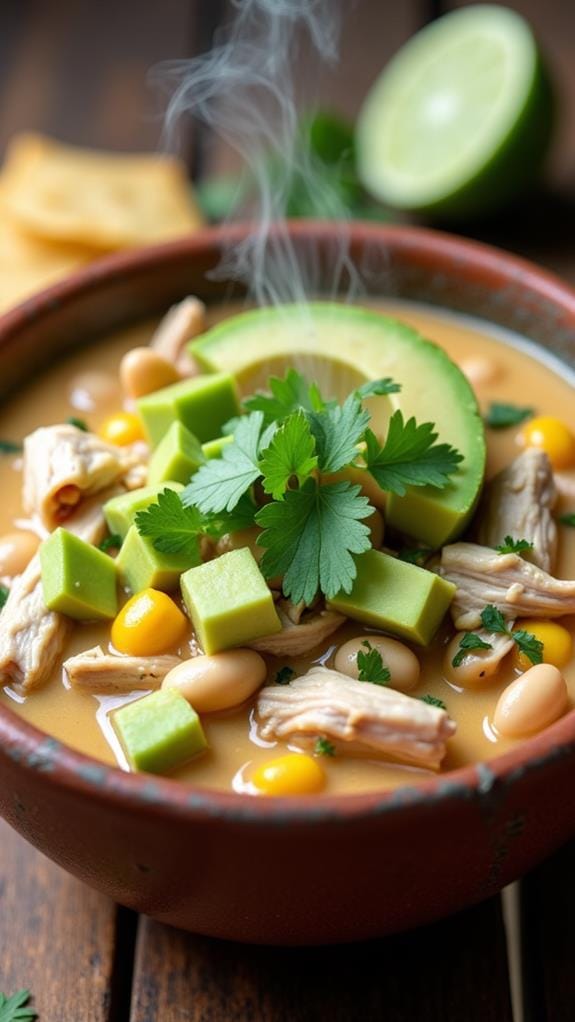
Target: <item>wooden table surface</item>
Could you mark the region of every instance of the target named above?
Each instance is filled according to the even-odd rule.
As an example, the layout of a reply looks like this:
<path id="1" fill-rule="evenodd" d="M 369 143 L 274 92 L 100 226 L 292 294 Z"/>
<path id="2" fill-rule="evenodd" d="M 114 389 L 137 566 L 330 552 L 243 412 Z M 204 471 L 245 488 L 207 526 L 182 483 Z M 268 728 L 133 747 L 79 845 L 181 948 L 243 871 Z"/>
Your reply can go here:
<path id="1" fill-rule="evenodd" d="M 64 873 L 0 822 L 0 990 L 8 994 L 21 987 L 30 988 L 42 1022 L 218 1022 L 222 1020 L 277 1022 L 384 1020 L 388 1022 L 505 1022 L 512 1019 L 512 987 L 516 1022 L 571 1022 L 575 1017 L 575 848 L 566 847 L 521 882 L 505 902 L 506 932 L 500 897 L 414 934 L 334 948 L 284 950 L 233 945 L 181 933 L 117 906 Z M 223 7 L 219 0 L 164 0 L 154 3 L 77 0 L 8 0 L 0 6 L 0 148 L 15 130 L 39 129 L 73 142 L 128 150 L 155 147 L 160 129 L 146 85 L 146 69 L 161 58 L 186 56 L 206 46 Z M 468 229 L 467 233 L 529 256 L 575 282 L 575 6 L 571 0 L 521 0 L 510 5 L 530 17 L 548 53 L 562 100 L 556 141 L 545 190 L 516 212 Z M 404 0 L 359 0 L 346 4 L 342 54 L 337 75 L 320 88 L 317 99 L 353 117 L 371 80 L 393 51 L 427 18 L 459 4 Z M 225 154 L 195 134 L 191 165 L 206 172 L 225 163 Z"/>

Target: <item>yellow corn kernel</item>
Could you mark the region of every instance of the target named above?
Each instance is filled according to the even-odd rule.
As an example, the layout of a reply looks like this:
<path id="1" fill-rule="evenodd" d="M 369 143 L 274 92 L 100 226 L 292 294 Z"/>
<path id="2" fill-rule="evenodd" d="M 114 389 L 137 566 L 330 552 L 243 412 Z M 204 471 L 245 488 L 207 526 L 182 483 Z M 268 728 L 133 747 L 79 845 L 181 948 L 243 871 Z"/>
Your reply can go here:
<path id="1" fill-rule="evenodd" d="M 178 644 L 185 636 L 189 624 L 187 618 L 171 599 L 165 593 L 149 588 L 135 595 L 126 603 L 113 622 L 111 633 L 112 644 L 119 652 L 134 656 L 152 656 L 165 653 Z"/>
<path id="2" fill-rule="evenodd" d="M 325 774 L 323 769 L 316 759 L 306 754 L 292 753 L 268 761 L 257 768 L 252 775 L 251 782 L 260 794 L 268 796 L 286 796 L 310 794 L 319 792 L 325 785 Z"/>
<path id="3" fill-rule="evenodd" d="M 549 620 L 528 619 L 519 621 L 516 627 L 533 635 L 543 643 L 543 662 L 561 669 L 568 663 L 572 654 L 572 638 L 570 632 L 561 625 Z M 533 666 L 529 658 L 516 647 L 514 655 L 516 666 L 525 672 Z"/>
<path id="4" fill-rule="evenodd" d="M 105 419 L 99 428 L 99 434 L 106 442 L 120 446 L 124 446 L 144 439 L 144 434 L 141 422 L 139 418 L 136 414 L 128 412 L 118 412 Z"/>
<path id="5" fill-rule="evenodd" d="M 572 467 L 575 463 L 575 436 L 561 420 L 550 416 L 540 416 L 529 421 L 523 426 L 518 435 L 519 443 L 527 447 L 536 447 L 546 452 L 554 468 L 558 470 Z"/>

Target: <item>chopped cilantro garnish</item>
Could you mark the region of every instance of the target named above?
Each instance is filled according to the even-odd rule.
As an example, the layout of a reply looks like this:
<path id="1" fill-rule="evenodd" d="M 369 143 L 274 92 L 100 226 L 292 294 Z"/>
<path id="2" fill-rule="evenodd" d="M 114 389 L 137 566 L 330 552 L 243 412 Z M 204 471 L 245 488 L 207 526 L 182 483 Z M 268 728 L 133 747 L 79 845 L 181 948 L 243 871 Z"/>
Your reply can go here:
<path id="1" fill-rule="evenodd" d="M 368 640 L 364 640 L 362 644 L 368 651 L 359 650 L 357 655 L 358 677 L 358 681 L 369 682 L 380 685 L 387 685 L 391 679 L 391 674 L 389 669 L 383 663 L 381 653 L 375 648 L 371 644 Z"/>
<path id="2" fill-rule="evenodd" d="M 524 539 L 514 540 L 511 535 L 506 535 L 502 544 L 497 545 L 495 549 L 501 554 L 516 553 L 520 553 L 533 549 L 533 543 Z"/>
<path id="3" fill-rule="evenodd" d="M 107 552 L 110 550 L 119 550 L 122 545 L 122 537 L 117 534 L 111 534 L 107 536 L 99 543 L 98 548 L 103 552 Z"/>
<path id="4" fill-rule="evenodd" d="M 420 547 L 410 548 L 406 547 L 399 551 L 398 555 L 399 559 L 411 564 L 422 565 L 433 552 L 432 549 Z"/>
<path id="5" fill-rule="evenodd" d="M 445 710 L 447 710 L 446 704 L 439 698 L 430 694 L 426 694 L 426 695 L 419 697 L 423 702 L 429 705 Z"/>
<path id="6" fill-rule="evenodd" d="M 285 685 L 289 684 L 292 679 L 295 675 L 294 669 L 286 665 L 279 670 L 276 674 L 275 679 L 275 683 L 279 685 Z"/>
<path id="7" fill-rule="evenodd" d="M 84 432 L 89 432 L 89 428 L 86 422 L 82 419 L 74 416 L 71 416 L 66 419 L 66 423 L 73 426 L 78 429 Z"/>
<path id="8" fill-rule="evenodd" d="M 486 425 L 493 429 L 502 429 L 521 424 L 523 422 L 534 415 L 534 409 L 530 407 L 522 407 L 507 403 L 492 402 L 485 417 Z"/>
<path id="9" fill-rule="evenodd" d="M 325 406 L 316 383 L 310 383 L 299 373 L 293 369 L 288 369 L 284 378 L 271 377 L 268 381 L 271 395 L 258 393 L 246 399 L 242 405 L 250 412 L 257 411 L 263 413 L 265 425 L 275 422 L 281 422 L 293 412 L 302 409 L 309 412 L 318 411 Z"/>
<path id="10" fill-rule="evenodd" d="M 392 393 L 396 393 L 401 391 L 401 386 L 395 382 L 390 378 L 383 378 L 377 380 L 369 381 L 360 386 L 355 392 L 356 396 L 362 400 L 369 397 L 386 395 Z"/>
<path id="11" fill-rule="evenodd" d="M 426 486 L 444 487 L 463 459 L 461 454 L 448 444 L 436 444 L 437 434 L 432 423 L 417 424 L 413 417 L 405 422 L 401 411 L 397 409 L 391 417 L 385 442 L 381 445 L 371 430 L 367 429 L 365 434 L 367 445 L 365 457 L 367 468 L 382 489 L 403 496 L 409 486 Z"/>
<path id="12" fill-rule="evenodd" d="M 194 507 L 203 513 L 227 511 L 232 511 L 238 503 L 241 497 L 246 493 L 261 474 L 258 458 L 262 431 L 264 420 L 263 412 L 255 411 L 239 420 L 234 433 L 233 441 L 223 448 L 221 457 L 210 459 L 200 467 L 183 493 L 183 502 L 190 509 Z"/>
<path id="13" fill-rule="evenodd" d="M 202 514 L 195 506 L 188 506 L 184 503 L 185 493 L 179 494 L 167 487 L 158 496 L 157 501 L 135 515 L 135 523 L 140 534 L 151 539 L 156 550 L 165 553 L 178 553 L 187 551 L 192 554 L 197 554 L 198 539 L 203 535 L 216 539 L 227 533 L 231 533 L 253 526 L 256 507 L 248 496 L 242 497 L 232 512 Z"/>
<path id="14" fill-rule="evenodd" d="M 335 756 L 336 750 L 334 745 L 325 737 L 321 737 L 316 740 L 314 750 L 315 754 L 330 757 Z"/>
<path id="15" fill-rule="evenodd" d="M 293 476 L 301 485 L 317 466 L 318 460 L 315 454 L 315 444 L 309 424 L 302 411 L 298 411 L 288 417 L 275 433 L 268 448 L 264 451 L 260 464 L 260 468 L 263 475 L 263 487 L 265 492 L 271 495 L 277 501 L 281 500 Z"/>
<path id="16" fill-rule="evenodd" d="M 558 520 L 560 524 L 570 527 L 575 527 L 575 513 L 571 512 L 572 513 L 566 513 L 559 516 Z"/>
<path id="17" fill-rule="evenodd" d="M 0 587 L 0 611 L 4 607 L 8 598 L 9 594 L 9 589 L 1 584 Z"/>
<path id="18" fill-rule="evenodd" d="M 309 417 L 311 430 L 315 438 L 319 467 L 322 472 L 329 473 L 336 472 L 352 462 L 358 453 L 357 446 L 364 434 L 370 419 L 369 411 L 363 409 L 359 399 L 352 393 L 342 406 L 327 407 L 320 412 L 311 413 Z"/>
<path id="19" fill-rule="evenodd" d="M 11 454 L 20 453 L 23 449 L 23 445 L 19 442 L 7 440 L 0 440 L 0 455 L 5 454 Z"/>
<path id="20" fill-rule="evenodd" d="M 29 990 L 22 989 L 10 996 L 0 992 L 0 1022 L 32 1022 L 38 1017 L 36 1011 L 31 1007 L 27 1005 L 31 995 Z"/>
<path id="21" fill-rule="evenodd" d="M 478 635 L 472 632 L 468 632 L 463 635 L 460 640 L 458 650 L 451 662 L 453 667 L 459 667 L 463 661 L 468 652 L 479 649 L 492 649 L 491 643 L 485 641 Z"/>
<path id="22" fill-rule="evenodd" d="M 519 650 L 534 664 L 542 663 L 544 646 L 542 641 L 538 639 L 532 634 L 520 629 L 515 631 L 510 630 L 501 612 L 493 605 L 487 605 L 481 614 L 482 625 L 488 630 L 500 634 L 506 635 L 514 640 Z"/>

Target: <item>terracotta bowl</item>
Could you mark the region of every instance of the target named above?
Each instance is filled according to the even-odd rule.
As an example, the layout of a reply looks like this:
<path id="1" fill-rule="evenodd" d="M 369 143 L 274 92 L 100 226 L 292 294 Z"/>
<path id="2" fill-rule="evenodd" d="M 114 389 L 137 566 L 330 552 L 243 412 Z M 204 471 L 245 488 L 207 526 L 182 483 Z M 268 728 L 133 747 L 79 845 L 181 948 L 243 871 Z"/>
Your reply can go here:
<path id="1" fill-rule="evenodd" d="M 533 866 L 574 833 L 575 711 L 504 756 L 388 793 L 286 800 L 262 800 L 199 789 L 167 779 L 127 774 L 73 751 L 25 723 L 4 706 L 0 710 L 0 811 L 14 828 L 57 863 L 117 901 L 166 922 L 204 934 L 250 942 L 291 944 L 356 940 L 412 927 L 484 899 Z M 569 360 L 575 351 L 575 293 L 545 272 L 501 252 L 454 237 L 416 229 L 356 225 L 352 230 L 351 247 L 355 262 L 367 266 L 370 292 L 424 301 L 474 314 L 517 330 Z M 190 291 L 215 301 L 227 295 L 226 285 L 205 278 L 219 259 L 219 234 L 209 231 L 178 243 L 108 258 L 23 304 L 0 320 L 0 381 L 4 391 L 15 387 L 58 352 L 165 307 Z M 335 240 L 332 226 L 301 222 L 291 230 L 302 259 L 316 245 L 315 284 L 320 291 L 329 282 L 322 276 Z"/>

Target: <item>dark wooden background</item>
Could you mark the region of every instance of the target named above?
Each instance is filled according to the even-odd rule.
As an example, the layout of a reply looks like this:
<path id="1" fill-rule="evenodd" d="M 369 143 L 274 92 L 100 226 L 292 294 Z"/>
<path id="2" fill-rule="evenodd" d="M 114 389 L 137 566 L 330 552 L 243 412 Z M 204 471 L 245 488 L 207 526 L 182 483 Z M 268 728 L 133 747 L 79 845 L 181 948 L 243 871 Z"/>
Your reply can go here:
<path id="1" fill-rule="evenodd" d="M 42 1022 L 213 1022 L 224 1020 L 276 1022 L 383 1020 L 387 1022 L 507 1022 L 511 1017 L 508 959 L 499 898 L 416 934 L 335 949 L 278 950 L 240 947 L 182 934 L 116 906 L 63 873 L 0 823 L 0 991 L 30 987 Z M 148 68 L 163 59 L 185 57 L 208 47 L 224 5 L 217 0 L 0 0 L 0 150 L 16 130 L 41 130 L 73 143 L 123 150 L 156 148 L 161 128 L 158 105 L 147 84 Z M 575 0 L 523 0 L 509 4 L 530 19 L 549 58 L 560 103 L 556 138 L 544 189 L 520 209 L 468 228 L 467 232 L 533 258 L 575 281 Z M 511 942 L 516 1018 L 531 1022 L 571 1022 L 575 1017 L 575 854 L 567 847 L 522 883 L 511 918 L 515 934 Z M 316 100 L 353 118 L 369 85 L 391 54 L 425 21 L 459 4 L 403 0 L 343 0 L 344 21 L 339 71 L 320 85 Z M 183 148 L 192 168 L 204 174 L 229 165 L 226 152 L 192 129 Z"/>

